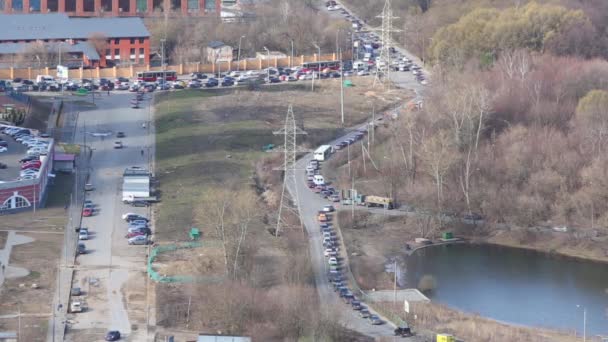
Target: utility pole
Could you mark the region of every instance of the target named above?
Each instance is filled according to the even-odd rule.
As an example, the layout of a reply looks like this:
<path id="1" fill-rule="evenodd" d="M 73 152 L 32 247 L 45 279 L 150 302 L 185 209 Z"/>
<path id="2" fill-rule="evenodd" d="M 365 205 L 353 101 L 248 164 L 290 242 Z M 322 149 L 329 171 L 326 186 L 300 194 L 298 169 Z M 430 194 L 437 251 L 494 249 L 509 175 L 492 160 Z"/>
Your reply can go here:
<path id="1" fill-rule="evenodd" d="M 316 63 L 317 61 L 319 72 L 320 70 L 320 47 L 315 43 L 313 43 L 313 47 L 314 45 L 318 50 L 317 58 L 316 59 Z M 311 91 L 314 91 L 314 86 L 315 74 L 313 70 L 312 75 L 312 80 Z"/>
<path id="2" fill-rule="evenodd" d="M 342 52 L 340 48 L 340 54 L 339 52 L 340 60 L 340 68 L 341 66 L 340 75 L 341 79 L 340 77 L 341 105 L 341 121 L 343 127 L 345 123 L 344 114 L 344 79 L 343 75 L 344 71 L 343 65 L 344 63 L 342 59 Z"/>
<path id="3" fill-rule="evenodd" d="M 294 54 L 294 42 L 292 38 L 291 43 L 291 53 L 290 68 L 294 67 L 293 66 Z"/>
<path id="4" fill-rule="evenodd" d="M 274 170 L 284 171 L 284 177 L 280 203 L 278 213 L 277 223 L 275 232 L 275 236 L 279 236 L 281 229 L 286 228 L 289 224 L 284 216 L 287 211 L 291 212 L 296 216 L 302 231 L 304 228 L 301 218 L 301 213 L 300 202 L 296 179 L 296 158 L 298 152 L 308 152 L 308 150 L 297 148 L 297 135 L 304 135 L 308 133 L 296 126 L 292 105 L 289 105 L 288 111 L 286 117 L 284 127 L 280 130 L 273 132 L 274 135 L 284 135 L 284 148 L 271 150 L 271 152 L 280 152 L 284 154 L 284 161 L 282 166 Z"/>
<path id="5" fill-rule="evenodd" d="M 266 50 L 267 54 L 267 80 L 269 84 L 270 82 L 270 53 L 269 49 L 265 46 L 264 45 L 264 50 Z"/>
<path id="6" fill-rule="evenodd" d="M 391 32 L 398 32 L 401 30 L 394 29 L 392 25 L 393 20 L 399 18 L 393 16 L 393 13 L 390 0 L 385 0 L 384 8 L 381 15 L 377 17 L 382 19 L 381 34 L 381 41 L 380 54 L 378 62 L 376 65 L 376 74 L 374 80 L 374 86 L 377 81 L 381 81 L 381 76 L 383 81 L 389 88 L 390 84 L 390 62 L 391 52 L 390 54 L 391 36 Z"/>
<path id="7" fill-rule="evenodd" d="M 166 41 L 166 39 L 160 39 L 161 47 L 161 68 L 163 75 L 163 79 L 164 81 L 166 76 L 165 73 L 165 52 L 164 45 Z"/>
<path id="8" fill-rule="evenodd" d="M 245 38 L 245 35 L 242 35 L 239 39 L 238 49 L 237 58 L 238 63 L 237 64 L 237 71 L 240 71 L 240 66 L 241 62 L 240 58 L 241 48 L 241 42 L 242 38 Z"/>

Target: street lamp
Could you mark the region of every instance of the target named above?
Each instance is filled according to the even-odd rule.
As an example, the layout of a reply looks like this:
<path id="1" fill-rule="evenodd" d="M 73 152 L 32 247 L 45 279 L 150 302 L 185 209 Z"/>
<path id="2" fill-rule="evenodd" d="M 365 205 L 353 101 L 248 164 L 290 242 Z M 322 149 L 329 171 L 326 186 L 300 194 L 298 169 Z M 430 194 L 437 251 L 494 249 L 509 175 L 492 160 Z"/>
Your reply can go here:
<path id="1" fill-rule="evenodd" d="M 166 39 L 160 39 L 161 47 L 161 68 L 163 75 L 163 81 L 165 78 L 165 61 L 164 63 L 165 58 L 165 54 L 164 45 L 166 41 Z"/>
<path id="2" fill-rule="evenodd" d="M 577 305 L 577 308 L 582 308 L 583 310 L 583 342 L 586 342 L 586 314 L 587 312 L 586 307 L 579 305 Z"/>
<path id="3" fill-rule="evenodd" d="M 264 50 L 266 50 L 267 54 L 267 75 L 268 81 L 270 84 L 270 65 L 269 67 L 270 59 L 270 53 L 269 49 L 265 46 L 264 45 Z"/>
<path id="4" fill-rule="evenodd" d="M 239 38 L 238 50 L 237 57 L 238 64 L 237 62 L 237 71 L 240 71 L 240 59 L 241 45 L 241 41 L 244 37 L 245 39 L 245 35 L 244 35 Z"/>
<path id="5" fill-rule="evenodd" d="M 294 51 L 294 42 L 292 38 L 291 41 L 291 53 L 290 68 L 293 67 Z"/>
<path id="6" fill-rule="evenodd" d="M 317 60 L 316 60 L 318 67 L 318 75 L 320 75 L 320 56 L 321 52 L 320 50 L 320 46 L 313 42 L 313 46 L 314 46 L 318 49 Z M 314 91 L 314 83 L 315 75 L 313 71 L 312 76 L 312 87 L 311 85 L 312 91 Z"/>

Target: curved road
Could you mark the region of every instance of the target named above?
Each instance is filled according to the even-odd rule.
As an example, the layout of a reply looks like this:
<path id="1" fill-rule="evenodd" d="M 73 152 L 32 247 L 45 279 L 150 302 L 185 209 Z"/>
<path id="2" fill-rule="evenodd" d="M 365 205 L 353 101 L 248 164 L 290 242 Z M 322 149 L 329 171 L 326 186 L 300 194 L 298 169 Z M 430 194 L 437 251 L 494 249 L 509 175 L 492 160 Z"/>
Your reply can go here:
<path id="1" fill-rule="evenodd" d="M 327 275 L 329 270 L 327 261 L 323 254 L 324 249 L 322 241 L 323 237 L 317 221 L 317 213 L 324 205 L 333 204 L 309 189 L 307 185 L 307 179 L 304 170 L 307 164 L 312 158 L 312 154 L 310 153 L 299 159 L 296 165 L 297 171 L 296 181 L 297 193 L 299 197 L 301 219 L 308 232 L 310 253 L 315 276 L 315 281 L 318 293 L 322 303 L 328 308 L 340 308 L 342 323 L 348 328 L 368 336 L 375 338 L 394 336 L 393 331 L 395 327 L 391 322 L 381 325 L 371 325 L 369 320 L 360 318 L 357 312 L 349 305 L 342 302 L 329 281 Z M 414 91 L 418 100 L 421 99 L 424 86 L 420 84 L 410 72 L 390 72 L 390 79 L 398 88 L 410 89 Z M 420 60 L 401 48 L 396 49 L 415 62 L 420 63 Z M 348 137 L 350 133 L 327 143 L 332 146 Z M 403 215 L 408 213 L 402 212 L 386 212 L 380 209 L 379 213 Z M 407 340 L 421 340 L 421 337 L 414 337 Z M 341 4 L 349 13 L 353 14 L 350 10 Z M 289 188 L 290 193 L 294 194 L 294 189 Z M 343 270 L 350 270 L 343 265 Z M 366 123 L 359 127 L 367 127 Z M 333 12 L 331 17 L 336 17 Z M 424 71 L 428 76 L 428 71 Z M 353 277 L 345 277 L 348 279 Z"/>

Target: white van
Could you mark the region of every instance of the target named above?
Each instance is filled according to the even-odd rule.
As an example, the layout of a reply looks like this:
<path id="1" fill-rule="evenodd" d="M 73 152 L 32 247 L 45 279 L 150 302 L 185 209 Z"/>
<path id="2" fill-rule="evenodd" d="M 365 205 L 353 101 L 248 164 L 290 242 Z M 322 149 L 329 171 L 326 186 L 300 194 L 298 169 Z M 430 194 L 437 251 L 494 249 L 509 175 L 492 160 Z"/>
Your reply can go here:
<path id="1" fill-rule="evenodd" d="M 49 83 L 54 82 L 54 78 L 52 76 L 48 75 L 38 75 L 36 78 L 36 83 L 46 82 Z"/>
<path id="2" fill-rule="evenodd" d="M 366 69 L 367 65 L 367 63 L 363 61 L 356 61 L 352 63 L 354 71 L 355 70 L 362 70 Z"/>
<path id="3" fill-rule="evenodd" d="M 325 184 L 324 177 L 321 175 L 315 175 L 313 178 L 313 183 L 316 185 L 323 185 Z"/>

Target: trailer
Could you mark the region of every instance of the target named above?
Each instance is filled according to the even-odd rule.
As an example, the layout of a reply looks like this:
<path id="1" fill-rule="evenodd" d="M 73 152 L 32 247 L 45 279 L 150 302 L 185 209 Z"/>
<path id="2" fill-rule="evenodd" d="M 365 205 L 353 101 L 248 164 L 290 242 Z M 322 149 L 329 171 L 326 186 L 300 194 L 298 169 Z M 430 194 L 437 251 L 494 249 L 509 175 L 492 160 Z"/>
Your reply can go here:
<path id="1" fill-rule="evenodd" d="M 376 206 L 385 208 L 386 209 L 393 209 L 394 205 L 392 199 L 387 197 L 373 196 L 365 196 L 365 203 L 368 207 L 372 207 Z"/>
<path id="2" fill-rule="evenodd" d="M 151 174 L 146 168 L 133 166 L 126 169 L 123 174 L 122 193 L 122 201 L 125 203 L 130 203 L 136 201 L 155 201 L 156 199 L 151 193 Z"/>
<path id="3" fill-rule="evenodd" d="M 394 208 L 394 203 L 391 198 L 371 195 L 366 195 L 360 194 L 354 189 L 347 189 L 345 190 L 341 190 L 341 203 L 345 205 L 358 205 L 372 207 L 382 207 L 389 210 Z"/>

